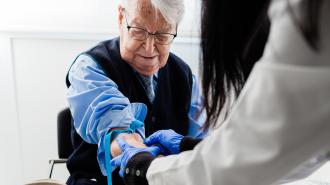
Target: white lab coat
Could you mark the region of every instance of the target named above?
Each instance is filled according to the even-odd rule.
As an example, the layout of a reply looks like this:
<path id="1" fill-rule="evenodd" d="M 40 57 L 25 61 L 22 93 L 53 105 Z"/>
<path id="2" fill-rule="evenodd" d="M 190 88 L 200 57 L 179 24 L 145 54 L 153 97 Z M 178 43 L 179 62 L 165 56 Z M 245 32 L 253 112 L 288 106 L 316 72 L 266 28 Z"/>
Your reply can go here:
<path id="1" fill-rule="evenodd" d="M 191 151 L 184 152 L 180 154 L 156 159 L 151 164 L 147 173 L 149 185 L 265 185 L 278 184 L 284 180 L 303 177 L 311 173 L 328 160 L 330 148 L 330 1 L 324 1 L 321 19 L 321 49 L 319 53 L 314 53 L 308 46 L 294 25 L 288 12 L 286 0 L 274 0 L 269 11 L 272 23 L 270 37 L 263 56 L 260 62 L 256 64 L 227 121 L 215 130 Z M 290 0 L 294 10 L 300 2 Z"/>

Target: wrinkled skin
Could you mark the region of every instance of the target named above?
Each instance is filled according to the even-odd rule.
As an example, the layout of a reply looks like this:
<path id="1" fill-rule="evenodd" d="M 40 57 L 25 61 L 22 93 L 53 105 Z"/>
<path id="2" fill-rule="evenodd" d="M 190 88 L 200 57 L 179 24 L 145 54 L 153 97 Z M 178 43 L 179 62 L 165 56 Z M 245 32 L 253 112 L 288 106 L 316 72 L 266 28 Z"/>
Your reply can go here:
<path id="1" fill-rule="evenodd" d="M 123 139 L 129 144 L 136 147 L 140 148 L 144 148 L 147 147 L 143 142 L 143 140 L 141 136 L 139 134 L 135 133 L 130 134 L 128 133 L 123 133 L 121 134 L 120 134 L 116 137 L 119 137 Z M 111 153 L 112 157 L 115 157 L 121 154 L 121 150 L 116 140 L 113 140 L 110 147 L 111 147 Z"/>

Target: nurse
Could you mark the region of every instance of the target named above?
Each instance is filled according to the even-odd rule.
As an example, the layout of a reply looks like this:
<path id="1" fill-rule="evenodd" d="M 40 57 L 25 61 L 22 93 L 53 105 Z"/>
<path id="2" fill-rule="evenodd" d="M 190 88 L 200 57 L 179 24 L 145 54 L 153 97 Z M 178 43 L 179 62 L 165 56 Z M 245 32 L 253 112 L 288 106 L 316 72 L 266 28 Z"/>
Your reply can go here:
<path id="1" fill-rule="evenodd" d="M 239 6 L 233 1 L 208 0 L 203 2 L 202 41 L 204 78 L 203 83 L 204 92 L 206 96 L 206 109 L 208 113 L 208 126 L 214 128 L 210 135 L 196 145 L 193 150 L 166 157 L 155 157 L 145 149 L 132 147 L 123 140 L 118 140 L 123 152 L 118 158 L 113 160 L 111 164 L 120 166 L 127 184 L 174 185 L 188 184 L 193 185 L 209 185 L 213 184 L 222 185 L 262 185 L 277 184 L 305 177 L 314 171 L 328 160 L 330 148 L 330 26 L 330 1 L 300 0 L 276 0 L 272 1 L 268 10 L 272 25 L 270 35 L 262 58 L 254 67 L 232 110 L 223 124 L 216 122 L 223 104 L 223 100 L 217 90 L 220 85 L 220 93 L 223 79 L 218 77 L 225 62 L 236 62 L 225 60 L 227 46 L 232 47 L 234 58 L 238 60 L 242 53 L 231 41 L 236 44 L 242 39 L 245 33 L 238 30 L 231 30 L 234 24 L 241 24 L 242 28 L 255 24 L 260 21 L 258 16 L 250 23 L 235 22 L 237 17 L 242 18 L 253 14 L 256 10 L 249 7 L 250 2 L 241 1 Z M 183 137 L 169 130 L 157 132 L 146 140 L 146 144 L 161 143 L 163 147 L 168 149 L 182 146 Z M 236 34 L 238 40 L 225 40 L 232 34 Z M 267 7 L 268 1 L 259 1 Z M 264 9 L 259 9 L 260 16 Z M 209 74 L 211 79 L 205 79 Z M 212 103 L 208 97 L 212 97 Z"/>

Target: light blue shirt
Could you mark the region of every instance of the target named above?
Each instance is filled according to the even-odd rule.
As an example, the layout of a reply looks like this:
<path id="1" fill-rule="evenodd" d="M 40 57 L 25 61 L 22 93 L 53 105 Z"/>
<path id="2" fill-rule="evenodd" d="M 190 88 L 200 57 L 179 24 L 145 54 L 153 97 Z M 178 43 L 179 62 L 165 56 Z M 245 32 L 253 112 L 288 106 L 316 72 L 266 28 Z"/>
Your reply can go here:
<path id="1" fill-rule="evenodd" d="M 67 93 L 67 97 L 72 115 L 74 119 L 74 126 L 80 136 L 87 142 L 93 144 L 98 144 L 97 158 L 101 170 L 104 175 L 106 174 L 105 161 L 104 139 L 108 131 L 113 128 L 128 128 L 132 121 L 137 120 L 144 122 L 147 111 L 146 105 L 142 103 L 131 103 L 118 89 L 116 83 L 109 78 L 98 64 L 89 55 L 83 54 L 77 58 L 75 63 L 71 67 L 69 73 L 69 80 L 71 84 Z M 190 110 L 188 114 L 189 120 L 189 128 L 188 135 L 191 136 L 200 138 L 204 136 L 205 134 L 201 128 L 206 119 L 206 115 L 204 109 L 201 113 L 203 106 L 203 99 L 200 93 L 196 77 L 193 75 L 192 93 Z M 144 128 L 137 130 L 143 138 L 145 137 L 144 132 Z M 157 81 L 153 81 L 155 88 L 157 85 Z"/>

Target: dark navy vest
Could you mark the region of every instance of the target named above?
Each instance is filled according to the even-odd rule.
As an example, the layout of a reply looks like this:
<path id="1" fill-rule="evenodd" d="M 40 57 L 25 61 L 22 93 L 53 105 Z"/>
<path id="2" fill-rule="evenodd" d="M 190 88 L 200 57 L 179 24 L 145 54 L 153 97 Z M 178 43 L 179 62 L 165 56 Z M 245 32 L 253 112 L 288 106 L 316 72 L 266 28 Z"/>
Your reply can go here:
<path id="1" fill-rule="evenodd" d="M 148 136 L 154 132 L 161 129 L 172 129 L 183 135 L 187 134 L 189 125 L 188 118 L 188 113 L 191 101 L 192 83 L 192 74 L 188 65 L 183 62 L 180 58 L 171 53 L 165 66 L 159 70 L 158 75 L 157 91 L 155 93 L 154 103 L 150 103 L 140 79 L 139 75 L 120 57 L 119 38 L 115 39 L 103 42 L 99 44 L 95 47 L 84 53 L 93 58 L 102 68 L 107 76 L 117 84 L 119 91 L 125 95 L 129 99 L 131 103 L 136 102 L 140 102 L 146 104 L 148 108 L 148 112 L 144 122 L 145 126 L 146 136 Z M 97 160 L 97 145 L 85 142 L 77 133 L 74 128 L 72 130 L 72 140 L 74 151 L 68 160 L 67 165 L 70 172 L 71 176 L 91 178 L 97 179 L 100 184 L 106 184 L 106 178 L 101 173 Z M 116 171 L 113 174 L 114 185 L 120 184 L 117 178 L 119 178 Z M 67 76 L 66 82 L 68 87 L 71 86 Z"/>

